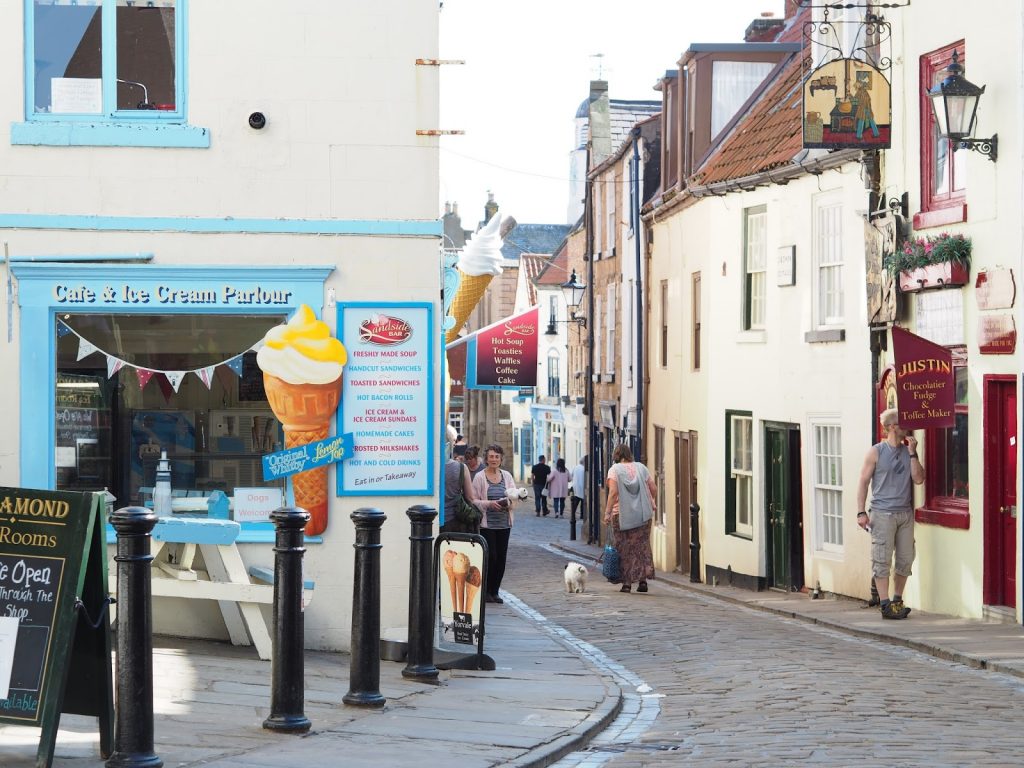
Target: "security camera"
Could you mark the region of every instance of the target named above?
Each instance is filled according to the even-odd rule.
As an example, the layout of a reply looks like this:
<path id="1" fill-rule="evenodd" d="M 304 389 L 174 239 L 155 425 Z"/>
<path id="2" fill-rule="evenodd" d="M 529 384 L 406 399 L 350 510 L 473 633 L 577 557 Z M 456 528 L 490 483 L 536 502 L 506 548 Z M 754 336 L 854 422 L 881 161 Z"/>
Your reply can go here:
<path id="1" fill-rule="evenodd" d="M 260 112 L 253 112 L 248 119 L 249 126 L 254 129 L 258 130 L 264 128 L 266 124 L 266 118 L 264 114 Z"/>

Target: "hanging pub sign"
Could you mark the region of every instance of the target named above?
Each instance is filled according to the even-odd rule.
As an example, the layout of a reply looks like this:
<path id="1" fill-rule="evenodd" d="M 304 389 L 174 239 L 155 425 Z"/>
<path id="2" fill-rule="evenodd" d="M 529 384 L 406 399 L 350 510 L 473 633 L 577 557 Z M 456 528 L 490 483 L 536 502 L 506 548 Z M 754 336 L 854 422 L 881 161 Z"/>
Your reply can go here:
<path id="1" fill-rule="evenodd" d="M 518 391 L 525 387 L 535 387 L 537 383 L 539 307 L 535 306 L 523 312 L 506 318 L 449 344 L 448 350 L 463 344 L 467 344 L 465 387 L 469 389 L 509 389 Z"/>
<path id="2" fill-rule="evenodd" d="M 896 393 L 900 426 L 907 430 L 935 428 L 946 428 L 954 426 L 955 385 L 951 351 L 947 348 L 920 337 L 898 327 L 892 327 L 892 335 L 896 374 Z"/>
<path id="3" fill-rule="evenodd" d="M 891 88 L 883 73 L 868 62 L 854 58 L 839 58 L 823 64 L 812 71 L 803 86 L 803 148 L 839 149 L 843 148 L 884 149 L 891 147 Z"/>

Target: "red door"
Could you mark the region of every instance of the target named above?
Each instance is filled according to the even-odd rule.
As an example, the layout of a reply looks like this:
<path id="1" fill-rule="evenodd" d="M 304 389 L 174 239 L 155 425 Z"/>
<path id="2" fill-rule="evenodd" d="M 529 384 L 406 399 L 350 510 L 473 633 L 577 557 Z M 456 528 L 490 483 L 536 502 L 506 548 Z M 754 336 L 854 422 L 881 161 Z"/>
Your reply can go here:
<path id="1" fill-rule="evenodd" d="M 1016 535 L 1018 511 L 1016 495 L 1017 460 L 1017 398 L 1015 377 L 985 376 L 985 483 L 986 487 L 985 520 L 985 604 L 990 605 L 1016 607 Z"/>

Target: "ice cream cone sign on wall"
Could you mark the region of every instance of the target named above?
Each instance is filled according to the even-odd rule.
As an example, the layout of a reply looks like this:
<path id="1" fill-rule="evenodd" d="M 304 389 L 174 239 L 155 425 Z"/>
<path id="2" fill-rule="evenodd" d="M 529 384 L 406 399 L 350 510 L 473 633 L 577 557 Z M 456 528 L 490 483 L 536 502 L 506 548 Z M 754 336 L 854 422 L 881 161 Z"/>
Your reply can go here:
<path id="1" fill-rule="evenodd" d="M 327 324 L 318 319 L 310 306 L 301 305 L 289 321 L 269 330 L 257 355 L 257 364 L 262 371 L 268 401 L 273 412 L 284 428 L 286 450 L 327 439 L 331 419 L 339 405 L 342 387 L 342 373 L 348 355 L 341 342 L 332 337 Z M 318 535 L 325 531 L 328 521 L 327 466 L 321 466 L 292 475 L 295 504 L 308 512 L 311 517 L 306 527 L 306 535 Z"/>
<path id="2" fill-rule="evenodd" d="M 460 254 L 456 266 L 460 281 L 451 305 L 450 313 L 454 320 L 454 324 L 446 333 L 446 343 L 452 342 L 458 335 L 494 277 L 501 274 L 503 257 L 501 253 L 503 237 L 511 229 L 502 226 L 503 219 L 496 213 L 472 238 Z"/>

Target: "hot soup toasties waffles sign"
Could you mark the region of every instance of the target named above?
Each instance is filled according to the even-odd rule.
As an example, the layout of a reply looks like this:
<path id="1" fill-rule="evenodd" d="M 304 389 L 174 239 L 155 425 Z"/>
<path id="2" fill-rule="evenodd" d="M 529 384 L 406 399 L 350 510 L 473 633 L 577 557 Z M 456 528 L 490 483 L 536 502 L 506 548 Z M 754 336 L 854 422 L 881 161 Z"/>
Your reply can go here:
<path id="1" fill-rule="evenodd" d="M 432 387 L 431 383 L 433 328 L 430 304 L 345 304 L 338 309 L 338 331 L 351 355 L 346 367 L 340 432 L 354 434 L 354 457 L 338 468 L 338 495 L 409 495 L 430 494 L 433 490 L 431 448 L 435 447 L 431 419 Z"/>

